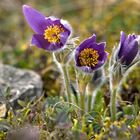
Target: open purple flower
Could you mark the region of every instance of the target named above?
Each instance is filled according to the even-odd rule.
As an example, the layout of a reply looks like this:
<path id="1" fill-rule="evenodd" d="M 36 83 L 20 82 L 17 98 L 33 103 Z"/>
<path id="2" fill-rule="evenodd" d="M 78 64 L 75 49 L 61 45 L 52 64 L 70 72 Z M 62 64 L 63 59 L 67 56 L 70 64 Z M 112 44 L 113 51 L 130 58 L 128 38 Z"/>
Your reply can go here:
<path id="1" fill-rule="evenodd" d="M 98 69 L 106 62 L 108 53 L 104 51 L 106 44 L 105 42 L 97 43 L 96 42 L 96 35 L 93 35 L 93 36 L 87 39 L 80 44 L 79 47 L 76 48 L 75 55 L 75 60 L 76 66 L 85 72 L 90 73 Z"/>
<path id="2" fill-rule="evenodd" d="M 62 48 L 63 48 L 67 41 L 70 36 L 71 32 L 72 32 L 71 27 L 67 21 L 60 19 L 59 19 L 55 17 L 46 17 L 36 10 L 29 6 L 25 5 L 23 7 L 23 12 L 26 19 L 31 28 L 33 29 L 35 33 L 32 38 L 31 44 L 49 51 L 54 51 L 59 50 Z"/>
<path id="3" fill-rule="evenodd" d="M 117 56 L 118 59 L 120 60 L 121 64 L 126 65 L 127 65 L 127 66 L 131 64 L 131 63 L 135 58 L 138 52 L 138 41 L 137 37 L 139 36 L 133 34 L 129 34 L 127 37 L 123 31 L 121 33 L 119 46 Z"/>

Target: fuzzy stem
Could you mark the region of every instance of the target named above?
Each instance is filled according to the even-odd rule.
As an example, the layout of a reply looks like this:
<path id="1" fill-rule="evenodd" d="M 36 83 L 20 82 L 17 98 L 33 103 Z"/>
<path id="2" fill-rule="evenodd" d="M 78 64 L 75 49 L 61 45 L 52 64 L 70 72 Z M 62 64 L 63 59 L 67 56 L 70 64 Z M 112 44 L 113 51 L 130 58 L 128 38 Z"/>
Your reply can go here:
<path id="1" fill-rule="evenodd" d="M 116 90 L 113 90 L 111 93 L 110 106 L 111 117 L 112 121 L 115 121 L 116 119 Z"/>
<path id="2" fill-rule="evenodd" d="M 85 96 L 86 86 L 87 84 L 82 81 L 80 81 L 79 86 L 80 100 L 80 105 L 81 109 L 85 111 Z"/>
<path id="3" fill-rule="evenodd" d="M 118 63 L 111 61 L 114 60 L 113 56 L 116 56 L 112 54 L 111 59 L 110 57 L 109 68 L 109 81 L 111 97 L 110 98 L 110 109 L 111 117 L 112 121 L 115 121 L 116 120 L 117 106 L 116 108 L 117 93 L 118 93 L 123 81 L 126 77 L 133 69 L 140 61 L 139 57 L 138 60 L 137 60 L 128 67 L 127 68 L 126 70 L 125 68 L 123 72 L 123 66 L 122 66 Z M 115 74 L 115 75 L 114 74 L 113 76 L 113 72 Z M 115 78 L 114 80 L 114 76 L 115 76 Z M 114 50 L 113 51 L 114 53 Z"/>
<path id="4" fill-rule="evenodd" d="M 111 68 L 109 77 L 110 92 L 110 110 L 112 122 L 113 121 L 117 120 L 116 119 L 116 88 L 114 86 L 113 72 Z M 112 68 L 114 68 L 114 64 L 113 67 Z"/>
<path id="5" fill-rule="evenodd" d="M 91 111 L 92 99 L 92 95 L 90 93 L 88 96 L 88 106 L 87 109 L 89 113 Z"/>
<path id="6" fill-rule="evenodd" d="M 93 84 L 90 82 L 89 82 L 87 86 L 87 90 L 86 88 L 87 92 L 86 90 L 87 94 L 87 104 L 86 108 L 89 113 L 91 110 L 92 103 L 92 99 L 94 88 Z"/>
<path id="7" fill-rule="evenodd" d="M 83 93 L 82 92 L 81 96 L 80 100 L 81 98 L 80 105 L 83 111 L 84 110 L 85 112 L 85 94 Z"/>
<path id="8" fill-rule="evenodd" d="M 70 85 L 68 72 L 67 69 L 67 65 L 61 65 L 62 67 L 62 71 L 64 80 L 64 84 L 66 92 L 67 97 L 69 102 L 72 102 L 71 95 Z"/>
<path id="9" fill-rule="evenodd" d="M 111 65 L 110 68 L 109 78 L 110 88 L 110 109 L 111 117 L 112 121 L 115 121 L 116 120 L 117 106 L 116 108 L 117 96 L 116 98 L 118 91 L 119 87 L 120 89 L 119 84 L 122 79 L 123 79 L 121 71 L 121 65 L 120 67 L 119 63 L 114 63 L 111 68 Z"/>
<path id="10" fill-rule="evenodd" d="M 110 110 L 112 122 L 113 121 L 117 120 L 116 119 L 116 87 L 115 89 L 114 84 L 113 71 L 116 65 L 115 62 L 112 66 L 111 61 L 114 59 L 112 58 L 110 58 L 109 69 L 109 79 L 110 93 Z M 111 56 L 113 57 L 113 55 Z"/>
<path id="11" fill-rule="evenodd" d="M 110 85 L 110 109 L 111 117 L 112 121 L 115 121 L 116 119 L 117 108 L 116 106 L 117 98 L 117 94 L 118 90 L 117 90 L 119 87 L 119 81 L 120 81 L 122 77 L 120 71 L 120 67 L 118 63 L 114 63 L 112 66 L 111 68 L 110 66 L 110 73 L 109 77 L 110 77 L 109 81 Z M 114 72 L 115 70 L 115 74 Z"/>
<path id="12" fill-rule="evenodd" d="M 60 64 L 57 60 L 55 55 L 53 52 L 53 59 L 55 63 L 59 69 L 63 77 L 63 83 L 65 90 L 65 94 L 67 98 L 67 101 L 71 102 L 72 101 L 71 98 L 71 93 L 69 81 L 69 77 L 67 69 L 67 64 Z"/>
<path id="13" fill-rule="evenodd" d="M 81 86 L 80 90 L 80 105 L 81 109 L 85 111 L 85 90 L 83 86 L 83 89 Z M 82 91 L 81 89 L 82 88 Z"/>
<path id="14" fill-rule="evenodd" d="M 78 82 L 80 96 L 80 108 L 81 106 L 82 110 L 85 110 L 86 105 L 85 107 L 86 104 L 85 103 L 86 99 L 85 101 L 86 94 L 86 91 L 87 85 L 91 79 L 92 76 L 90 75 L 86 75 L 88 74 L 82 76 L 82 75 L 80 76 L 82 77 Z"/>

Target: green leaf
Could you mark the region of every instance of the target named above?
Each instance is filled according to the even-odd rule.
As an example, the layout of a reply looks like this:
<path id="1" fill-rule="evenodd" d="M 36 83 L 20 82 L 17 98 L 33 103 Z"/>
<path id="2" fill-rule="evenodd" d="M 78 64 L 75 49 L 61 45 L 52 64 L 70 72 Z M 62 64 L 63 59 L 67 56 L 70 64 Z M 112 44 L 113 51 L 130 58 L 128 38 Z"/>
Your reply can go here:
<path id="1" fill-rule="evenodd" d="M 132 105 L 128 105 L 124 107 L 123 108 L 124 114 L 129 115 L 133 115 L 134 111 L 133 106 Z"/>
<path id="2" fill-rule="evenodd" d="M 3 120 L 1 121 L 0 122 L 0 131 L 7 131 L 11 129 L 11 127 L 9 123 L 7 121 Z"/>
<path id="3" fill-rule="evenodd" d="M 4 97 L 7 98 L 10 94 L 10 87 L 7 87 L 6 92 L 5 90 Z"/>
<path id="4" fill-rule="evenodd" d="M 26 107 L 27 105 L 24 101 L 20 100 L 18 100 L 18 104 L 22 107 Z"/>
<path id="5" fill-rule="evenodd" d="M 62 111 L 62 112 L 59 113 L 56 120 L 56 123 L 63 123 L 67 122 L 68 118 L 68 116 L 67 112 Z"/>

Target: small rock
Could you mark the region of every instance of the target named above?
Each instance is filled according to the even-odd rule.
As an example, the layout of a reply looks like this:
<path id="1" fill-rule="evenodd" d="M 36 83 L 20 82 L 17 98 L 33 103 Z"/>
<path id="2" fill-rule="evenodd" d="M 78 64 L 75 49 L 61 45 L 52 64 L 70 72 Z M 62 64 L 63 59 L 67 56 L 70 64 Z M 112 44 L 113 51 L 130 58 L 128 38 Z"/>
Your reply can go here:
<path id="1" fill-rule="evenodd" d="M 36 73 L 30 70 L 25 70 L 13 67 L 8 65 L 4 65 L 0 64 L 0 90 L 2 91 L 3 95 L 8 87 L 10 88 L 10 96 L 8 95 L 10 99 L 9 99 L 15 109 L 16 108 L 18 107 L 18 102 L 17 104 L 18 99 L 23 100 L 30 100 L 34 97 L 39 97 L 41 95 L 42 91 L 43 84 L 41 79 L 39 75 Z M 0 101 L 3 102 L 3 100 L 1 96 L 0 97 Z"/>
<path id="2" fill-rule="evenodd" d="M 39 128 L 40 127 L 36 126 L 33 127 L 29 125 L 22 128 L 18 128 L 17 130 L 12 130 L 8 132 L 7 136 L 7 140 L 39 140 L 40 134 Z"/>
<path id="3" fill-rule="evenodd" d="M 0 118 L 5 117 L 7 109 L 6 106 L 6 104 L 0 104 Z"/>

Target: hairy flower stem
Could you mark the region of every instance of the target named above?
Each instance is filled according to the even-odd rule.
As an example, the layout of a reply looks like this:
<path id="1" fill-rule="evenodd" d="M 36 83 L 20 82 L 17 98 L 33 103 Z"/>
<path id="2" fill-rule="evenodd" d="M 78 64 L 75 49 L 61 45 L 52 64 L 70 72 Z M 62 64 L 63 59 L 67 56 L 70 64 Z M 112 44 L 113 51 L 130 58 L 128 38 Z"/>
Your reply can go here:
<path id="1" fill-rule="evenodd" d="M 83 111 L 85 111 L 86 104 L 85 103 L 86 99 L 85 101 L 86 93 L 86 88 L 88 83 L 91 78 L 91 76 L 89 75 L 85 75 L 82 77 L 81 75 L 82 79 L 81 77 L 80 80 L 78 82 L 79 91 L 80 95 L 80 106 Z"/>
<path id="2" fill-rule="evenodd" d="M 116 63 L 112 64 L 113 56 L 113 54 L 110 59 L 109 66 L 109 81 L 110 95 L 110 106 L 111 120 L 114 121 L 116 120 L 116 89 L 114 83 L 114 75 L 113 74 L 115 69 L 113 68 L 115 68 L 117 64 Z"/>
<path id="3" fill-rule="evenodd" d="M 117 93 L 116 94 L 117 88 L 115 87 L 117 87 L 120 76 L 118 75 L 121 74 L 117 72 L 120 70 L 117 69 L 114 74 L 114 69 L 116 66 L 116 64 L 113 64 L 111 68 L 110 66 L 109 80 L 110 90 L 110 110 L 112 122 L 113 121 L 117 120 L 116 119 L 116 115 L 117 111 L 116 106 L 116 95 Z"/>
<path id="4" fill-rule="evenodd" d="M 110 110 L 112 122 L 113 121 L 117 120 L 116 119 L 116 90 L 113 89 L 113 75 L 114 74 L 110 73 L 109 86 L 110 84 Z"/>
<path id="5" fill-rule="evenodd" d="M 80 96 L 80 103 L 79 101 L 80 104 L 79 105 L 84 112 L 85 110 L 85 89 L 86 87 L 83 81 L 79 81 L 78 85 Z"/>
<path id="6" fill-rule="evenodd" d="M 87 111 L 90 112 L 91 111 L 92 101 L 92 95 L 90 93 L 88 96 L 88 104 Z"/>
<path id="7" fill-rule="evenodd" d="M 92 103 L 92 99 L 94 88 L 95 88 L 91 82 L 89 82 L 87 86 L 87 90 L 86 88 L 87 92 L 86 90 L 87 94 L 87 104 L 86 108 L 89 113 L 91 111 Z"/>
<path id="8" fill-rule="evenodd" d="M 66 64 L 62 65 L 64 64 L 60 65 L 62 66 L 62 72 L 64 80 L 65 91 L 69 102 L 71 103 L 72 101 L 71 97 L 71 93 L 70 84 L 69 77 L 67 69 L 67 65 Z"/>
<path id="9" fill-rule="evenodd" d="M 116 89 L 111 92 L 110 106 L 111 117 L 112 121 L 115 121 L 116 119 Z"/>
<path id="10" fill-rule="evenodd" d="M 85 93 L 81 94 L 81 98 L 79 99 L 81 99 L 80 104 L 81 109 L 84 111 L 85 111 L 85 94 L 83 94 Z"/>
<path id="11" fill-rule="evenodd" d="M 71 96 L 71 92 L 69 79 L 69 75 L 67 70 L 68 68 L 67 69 L 67 64 L 63 64 L 62 62 L 62 64 L 58 62 L 54 53 L 53 54 L 53 59 L 55 63 L 59 69 L 63 78 L 64 91 L 67 98 L 67 101 L 72 102 Z"/>
<path id="12" fill-rule="evenodd" d="M 121 68 L 119 64 L 120 63 L 115 63 L 111 66 L 113 67 L 110 67 L 109 83 L 110 87 L 110 109 L 111 117 L 112 121 L 115 121 L 116 120 L 117 106 L 116 108 L 117 98 L 117 94 L 119 86 L 119 82 L 121 81 L 122 77 Z"/>
<path id="13" fill-rule="evenodd" d="M 133 63 L 128 66 L 123 65 L 122 66 L 120 62 L 112 61 L 115 60 L 114 55 L 115 57 L 114 53 L 113 53 L 110 59 L 109 66 L 109 77 L 110 93 L 110 109 L 111 117 L 112 121 L 115 121 L 117 117 L 116 115 L 117 111 L 116 103 L 117 97 L 117 93 L 119 93 L 119 90 L 122 85 L 123 80 L 127 77 L 127 76 L 140 61 L 140 60 L 139 56 Z M 115 52 L 115 46 L 113 50 L 112 52 Z"/>

